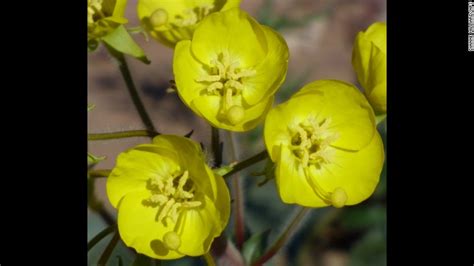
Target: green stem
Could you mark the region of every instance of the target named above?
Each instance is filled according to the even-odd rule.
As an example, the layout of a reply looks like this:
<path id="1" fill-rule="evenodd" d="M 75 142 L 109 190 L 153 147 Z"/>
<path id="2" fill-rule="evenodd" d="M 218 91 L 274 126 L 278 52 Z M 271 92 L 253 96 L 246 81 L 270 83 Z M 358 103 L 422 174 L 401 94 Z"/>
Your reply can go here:
<path id="1" fill-rule="evenodd" d="M 105 266 L 111 255 L 114 249 L 120 238 L 118 233 L 117 231 L 107 246 L 99 259 L 97 266 Z"/>
<path id="2" fill-rule="evenodd" d="M 238 172 L 263 160 L 266 158 L 267 158 L 268 154 L 266 150 L 263 151 L 247 159 L 236 164 L 231 171 L 222 176 L 225 178 L 230 176 L 237 172 Z"/>
<path id="3" fill-rule="evenodd" d="M 102 169 L 98 170 L 92 170 L 88 172 L 89 177 L 92 178 L 97 178 L 108 177 L 110 174 L 112 170 L 110 169 Z"/>
<path id="4" fill-rule="evenodd" d="M 99 242 L 110 233 L 116 230 L 116 225 L 114 224 L 104 229 L 100 232 L 88 242 L 87 247 L 87 251 L 89 251 Z"/>
<path id="5" fill-rule="evenodd" d="M 212 126 L 211 127 L 211 144 L 215 162 L 214 161 L 214 166 L 217 167 L 221 166 L 222 162 L 222 147 L 220 141 L 219 129 Z"/>
<path id="6" fill-rule="evenodd" d="M 273 257 L 286 242 L 292 234 L 294 230 L 295 230 L 297 226 L 308 212 L 310 208 L 301 207 L 300 209 L 291 222 L 283 232 L 267 251 L 258 259 L 251 265 L 254 266 L 259 266 L 266 262 Z"/>
<path id="7" fill-rule="evenodd" d="M 154 126 L 149 116 L 139 95 L 132 78 L 128 65 L 124 56 L 122 53 L 112 50 L 112 48 L 109 48 L 109 52 L 116 58 L 119 64 L 119 68 L 125 82 L 130 95 L 135 106 L 143 123 L 148 130 L 153 132 L 157 131 Z"/>
<path id="8" fill-rule="evenodd" d="M 212 256 L 209 251 L 208 253 L 206 253 L 203 255 L 204 259 L 206 262 L 208 266 L 216 266 L 216 265 Z"/>
<path id="9" fill-rule="evenodd" d="M 88 141 L 103 140 L 118 139 L 122 138 L 139 137 L 150 137 L 152 138 L 160 134 L 159 132 L 147 130 L 133 130 L 129 131 L 115 132 L 106 133 L 102 133 L 88 134 Z"/>

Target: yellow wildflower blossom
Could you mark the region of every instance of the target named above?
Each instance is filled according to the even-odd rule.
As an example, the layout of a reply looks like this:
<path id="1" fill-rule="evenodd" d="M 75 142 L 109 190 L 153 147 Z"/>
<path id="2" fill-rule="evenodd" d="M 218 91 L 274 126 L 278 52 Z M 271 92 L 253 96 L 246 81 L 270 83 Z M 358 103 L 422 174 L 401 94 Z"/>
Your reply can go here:
<path id="1" fill-rule="evenodd" d="M 354 43 L 352 62 L 354 68 L 357 74 L 358 80 L 362 87 L 364 88 L 366 96 L 377 114 L 381 115 L 386 113 L 386 96 L 387 92 L 386 79 L 386 24 L 384 23 L 378 22 L 373 24 L 364 32 L 359 32 Z"/>
<path id="2" fill-rule="evenodd" d="M 120 154 L 117 159 L 116 165 L 107 180 L 107 195 L 112 205 L 118 209 L 118 227 L 120 235 L 126 245 L 133 248 L 139 253 L 158 259 L 173 259 L 185 256 L 199 256 L 207 253 L 214 238 L 220 235 L 227 224 L 230 212 L 230 197 L 228 189 L 222 177 L 217 175 L 206 165 L 204 156 L 199 144 L 185 137 L 166 135 L 161 135 L 154 138 L 153 143 L 140 145 Z"/>
<path id="3" fill-rule="evenodd" d="M 179 40 L 186 40 L 191 39 L 194 31 L 198 23 L 206 16 L 212 13 L 225 10 L 239 6 L 241 0 L 139 0 L 137 6 L 138 16 L 144 27 L 150 33 L 153 38 L 170 47 L 174 47 Z"/>
<path id="4" fill-rule="evenodd" d="M 203 19 L 196 29 L 192 39 L 179 42 L 175 49 L 173 68 L 178 94 L 185 104 L 198 115 L 204 118 L 215 127 L 235 131 L 247 131 L 257 126 L 262 120 L 272 105 L 275 93 L 285 79 L 288 65 L 288 48 L 284 39 L 276 32 L 267 26 L 261 25 L 246 13 L 237 8 L 212 14 Z"/>
<path id="5" fill-rule="evenodd" d="M 281 199 L 286 203 L 294 203 L 308 207 L 321 207 L 330 205 L 337 207 L 356 204 L 368 198 L 373 192 L 378 182 L 382 169 L 384 158 L 383 144 L 380 136 L 375 127 L 375 119 L 373 111 L 363 94 L 353 85 L 338 81 L 330 80 L 320 80 L 308 84 L 288 100 L 270 111 L 265 119 L 264 134 L 265 143 L 271 159 L 276 165 L 275 173 L 277 186 Z"/>

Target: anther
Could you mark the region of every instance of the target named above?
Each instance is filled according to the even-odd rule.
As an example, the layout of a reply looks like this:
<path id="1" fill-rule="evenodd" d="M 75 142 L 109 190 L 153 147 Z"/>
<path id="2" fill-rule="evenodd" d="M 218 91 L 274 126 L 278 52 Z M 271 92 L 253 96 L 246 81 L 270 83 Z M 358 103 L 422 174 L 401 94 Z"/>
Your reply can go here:
<path id="1" fill-rule="evenodd" d="M 162 209 L 159 213 L 157 220 L 158 221 L 163 221 L 164 218 L 168 216 L 170 210 L 175 202 L 174 198 L 170 198 L 165 204 Z"/>

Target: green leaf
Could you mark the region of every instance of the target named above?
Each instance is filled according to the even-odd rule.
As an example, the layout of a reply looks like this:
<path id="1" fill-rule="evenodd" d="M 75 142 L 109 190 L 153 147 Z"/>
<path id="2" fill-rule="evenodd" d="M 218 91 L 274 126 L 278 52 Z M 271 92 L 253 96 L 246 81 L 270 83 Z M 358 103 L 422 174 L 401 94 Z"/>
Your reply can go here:
<path id="1" fill-rule="evenodd" d="M 102 38 L 105 43 L 115 50 L 121 53 L 129 55 L 147 64 L 151 63 L 145 55 L 144 52 L 133 39 L 122 24 L 113 31 Z"/>
<path id="2" fill-rule="evenodd" d="M 213 169 L 213 172 L 218 175 L 222 176 L 230 172 L 231 170 L 232 172 L 233 167 L 230 165 L 226 165 L 222 166 L 223 167 Z"/>
<path id="3" fill-rule="evenodd" d="M 267 246 L 268 238 L 271 231 L 271 229 L 268 229 L 258 234 L 255 234 L 244 243 L 242 253 L 247 263 L 250 264 L 260 257 L 264 252 Z"/>
<path id="4" fill-rule="evenodd" d="M 88 165 L 91 165 L 99 163 L 101 161 L 105 160 L 106 158 L 106 156 L 96 156 L 88 152 Z"/>
<path id="5" fill-rule="evenodd" d="M 123 266 L 123 261 L 121 256 L 117 256 L 118 262 L 118 266 Z"/>
<path id="6" fill-rule="evenodd" d="M 88 104 L 87 109 L 88 112 L 94 109 L 95 107 L 95 105 L 93 104 Z"/>

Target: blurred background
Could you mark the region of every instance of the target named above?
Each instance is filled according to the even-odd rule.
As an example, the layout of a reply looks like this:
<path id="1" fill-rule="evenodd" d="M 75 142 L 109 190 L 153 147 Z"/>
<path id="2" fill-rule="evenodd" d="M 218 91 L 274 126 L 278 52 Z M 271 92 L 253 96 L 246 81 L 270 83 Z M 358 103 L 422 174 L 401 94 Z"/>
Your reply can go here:
<path id="1" fill-rule="evenodd" d="M 376 21 L 386 21 L 386 0 L 242 0 L 241 8 L 249 13 L 261 23 L 272 27 L 282 34 L 287 41 L 290 51 L 289 69 L 286 81 L 277 94 L 276 103 L 284 101 L 305 84 L 318 79 L 338 79 L 358 85 L 351 63 L 352 46 L 357 33 Z M 291 240 L 267 265 L 380 266 L 386 265 L 386 179 L 384 170 L 375 194 L 362 204 L 341 209 L 325 208 L 312 210 Z M 210 142 L 210 127 L 201 119 L 188 110 L 175 93 L 166 93 L 172 74 L 172 62 L 173 50 L 162 45 L 152 39 L 147 42 L 141 33 L 133 36 L 153 63 L 146 65 L 132 58 L 127 58 L 134 79 L 146 107 L 158 131 L 162 133 L 183 135 L 194 129 L 193 139 L 208 146 Z M 144 128 L 130 98 L 117 66 L 103 48 L 88 55 L 88 103 L 96 106 L 88 115 L 88 133 L 100 133 Z M 261 187 L 256 186 L 264 177 L 255 177 L 250 174 L 264 169 L 263 162 L 233 177 L 240 179 L 245 195 L 245 218 L 248 235 L 271 229 L 268 241 L 272 242 L 293 214 L 296 206 L 283 204 L 279 198 L 273 180 Z M 94 155 L 107 157 L 94 169 L 113 169 L 117 154 L 138 144 L 150 142 L 148 138 L 128 138 L 124 139 L 89 142 L 88 150 Z M 263 150 L 262 125 L 250 132 L 234 134 L 237 144 L 237 159 L 245 159 Z M 103 204 L 105 210 L 112 218 L 116 218 L 116 211 L 109 203 L 105 194 L 105 178 L 98 178 L 89 183 L 89 205 Z M 106 227 L 108 222 L 105 215 L 88 208 L 88 240 Z M 118 255 L 124 265 L 131 265 L 135 256 L 120 241 L 107 265 L 118 265 Z M 99 257 L 111 237 L 110 235 L 93 248 L 88 254 L 89 265 L 96 265 Z M 127 14 L 129 21 L 128 27 L 139 26 L 135 8 L 137 0 L 129 0 Z M 201 259 L 187 259 L 162 263 L 162 265 L 204 265 Z M 224 158 L 226 163 L 231 162 L 228 145 L 228 135 L 221 131 L 221 138 L 224 142 Z M 231 237 L 233 229 L 233 216 L 226 231 Z M 385 122 L 378 128 L 385 142 Z"/>

